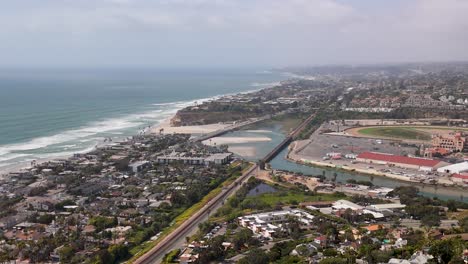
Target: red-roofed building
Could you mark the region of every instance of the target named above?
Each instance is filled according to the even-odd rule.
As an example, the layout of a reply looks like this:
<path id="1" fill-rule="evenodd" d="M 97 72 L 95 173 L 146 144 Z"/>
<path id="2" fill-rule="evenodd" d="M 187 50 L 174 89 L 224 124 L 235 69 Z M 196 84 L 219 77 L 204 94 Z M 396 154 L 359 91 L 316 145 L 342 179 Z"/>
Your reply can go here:
<path id="1" fill-rule="evenodd" d="M 431 171 L 443 166 L 447 165 L 448 163 L 437 160 L 430 159 L 409 157 L 390 154 L 373 152 L 363 152 L 357 156 L 357 161 L 360 162 L 377 164 L 384 165 L 395 166 L 404 168 L 415 169 L 425 171 Z"/>
<path id="2" fill-rule="evenodd" d="M 468 148 L 468 141 L 466 136 L 461 132 L 454 132 L 456 133 L 451 133 L 448 135 L 433 135 L 432 138 L 432 144 L 434 147 L 447 149 L 448 150 L 452 152 L 461 152 Z"/>
<path id="3" fill-rule="evenodd" d="M 438 155 L 445 156 L 451 153 L 451 151 L 444 148 L 440 148 L 436 147 L 434 148 L 428 148 L 424 150 L 424 157 L 428 158 L 432 158 L 434 156 Z"/>
<path id="4" fill-rule="evenodd" d="M 468 183 L 468 173 L 463 173 L 459 174 L 453 174 L 452 177 L 452 181 L 455 182 L 461 182 Z"/>

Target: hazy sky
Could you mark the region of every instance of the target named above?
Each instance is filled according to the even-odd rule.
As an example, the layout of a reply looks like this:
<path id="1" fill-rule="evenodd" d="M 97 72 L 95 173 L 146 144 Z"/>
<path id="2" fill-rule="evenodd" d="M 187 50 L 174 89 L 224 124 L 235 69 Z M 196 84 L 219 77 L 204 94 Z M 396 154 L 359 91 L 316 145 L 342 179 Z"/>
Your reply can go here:
<path id="1" fill-rule="evenodd" d="M 148 65 L 161 67 L 196 66 L 202 67 L 225 66 L 280 66 L 348 63 L 363 63 L 415 61 L 468 60 L 468 0 L 14 0 L 2 2 L 0 10 L 0 66 L 143 66 Z"/>

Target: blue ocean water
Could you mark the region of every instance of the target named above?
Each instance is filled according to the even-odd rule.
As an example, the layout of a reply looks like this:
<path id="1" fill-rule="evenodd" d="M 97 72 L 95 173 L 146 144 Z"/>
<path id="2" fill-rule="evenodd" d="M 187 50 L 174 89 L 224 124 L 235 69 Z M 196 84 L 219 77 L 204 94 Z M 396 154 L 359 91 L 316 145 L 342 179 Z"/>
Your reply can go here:
<path id="1" fill-rule="evenodd" d="M 149 69 L 63 69 L 32 70 L 28 69 L 1 69 L 0 74 L 0 169 L 30 161 L 70 155 L 74 153 L 88 151 L 108 137 L 122 139 L 137 133 L 149 125 L 154 125 L 173 115 L 178 109 L 191 105 L 198 101 L 222 95 L 259 89 L 286 78 L 280 74 L 256 69 L 171 70 Z"/>

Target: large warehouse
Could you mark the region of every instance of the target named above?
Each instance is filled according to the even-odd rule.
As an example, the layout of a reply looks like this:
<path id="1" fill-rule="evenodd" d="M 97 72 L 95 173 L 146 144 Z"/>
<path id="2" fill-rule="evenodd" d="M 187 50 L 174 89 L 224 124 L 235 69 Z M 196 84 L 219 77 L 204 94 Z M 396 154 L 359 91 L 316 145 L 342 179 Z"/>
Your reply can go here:
<path id="1" fill-rule="evenodd" d="M 404 168 L 421 170 L 422 171 L 432 171 L 444 166 L 448 165 L 448 163 L 437 160 L 430 159 L 409 157 L 390 154 L 385 153 L 371 152 L 363 152 L 357 156 L 356 160 L 359 162 L 370 163 L 384 165 L 394 166 Z"/>
<path id="2" fill-rule="evenodd" d="M 468 172 L 468 161 L 465 161 L 465 162 L 454 164 L 438 168 L 437 171 L 443 173 L 459 174 L 464 172 Z"/>

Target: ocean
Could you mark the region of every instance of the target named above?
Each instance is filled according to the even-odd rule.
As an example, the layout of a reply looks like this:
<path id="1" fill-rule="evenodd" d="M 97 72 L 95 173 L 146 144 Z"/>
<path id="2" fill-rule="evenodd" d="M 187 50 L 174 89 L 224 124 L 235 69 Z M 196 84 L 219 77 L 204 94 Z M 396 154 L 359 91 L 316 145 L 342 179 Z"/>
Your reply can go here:
<path id="1" fill-rule="evenodd" d="M 0 171 L 22 164 L 28 164 L 32 161 L 67 156 L 92 150 L 97 145 L 103 143 L 105 139 L 121 140 L 138 133 L 146 127 L 157 124 L 173 115 L 180 109 L 198 102 L 222 95 L 250 91 L 273 85 L 286 78 L 283 74 L 257 69 L 226 69 L 198 70 L 186 69 L 172 70 L 150 69 L 45 69 L 41 70 L 23 69 L 0 69 Z"/>

